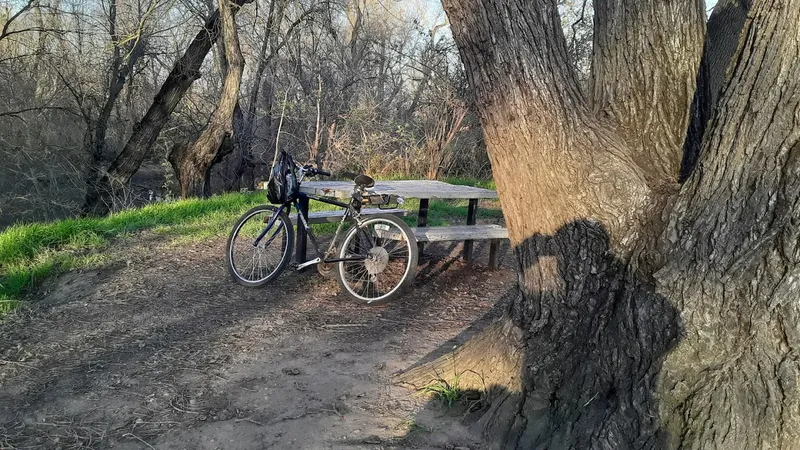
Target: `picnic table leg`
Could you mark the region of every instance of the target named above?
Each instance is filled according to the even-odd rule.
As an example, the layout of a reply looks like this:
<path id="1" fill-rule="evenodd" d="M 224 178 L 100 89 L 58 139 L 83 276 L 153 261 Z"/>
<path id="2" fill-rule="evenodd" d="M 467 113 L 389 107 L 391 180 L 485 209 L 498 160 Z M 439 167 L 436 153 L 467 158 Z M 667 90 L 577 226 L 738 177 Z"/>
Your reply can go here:
<path id="1" fill-rule="evenodd" d="M 302 224 L 302 222 L 298 216 L 297 225 L 296 248 L 296 263 L 301 264 L 306 261 L 307 255 L 307 234 L 305 229 Z M 309 198 L 303 195 L 299 197 L 298 206 L 298 215 L 301 214 L 308 220 Z"/>
<path id="2" fill-rule="evenodd" d="M 429 199 L 420 199 L 420 202 L 418 214 L 417 227 L 427 227 L 427 218 L 429 207 Z M 419 256 L 422 256 L 424 248 L 424 242 L 418 242 Z"/>
<path id="3" fill-rule="evenodd" d="M 477 213 L 478 199 L 470 199 L 469 201 L 467 219 L 467 225 L 475 225 L 477 221 Z M 473 241 L 471 240 L 464 241 L 463 254 L 463 258 L 466 263 L 471 263 L 472 257 Z"/>
<path id="4" fill-rule="evenodd" d="M 498 259 L 499 247 L 501 240 L 499 239 L 493 239 L 490 241 L 489 262 L 489 269 L 494 270 L 498 269 L 499 265 L 499 257 Z"/>

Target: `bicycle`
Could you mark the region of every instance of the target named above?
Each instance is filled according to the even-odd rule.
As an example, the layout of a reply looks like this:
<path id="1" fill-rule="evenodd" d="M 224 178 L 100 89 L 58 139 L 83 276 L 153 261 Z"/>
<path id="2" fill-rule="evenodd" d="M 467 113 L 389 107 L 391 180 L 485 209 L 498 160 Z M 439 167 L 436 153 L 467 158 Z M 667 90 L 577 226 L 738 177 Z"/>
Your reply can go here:
<path id="1" fill-rule="evenodd" d="M 368 189 L 374 186 L 374 179 L 365 175 L 358 175 L 354 180 L 354 188 L 350 201 L 346 203 L 332 199 L 298 192 L 294 199 L 278 206 L 263 205 L 253 208 L 240 217 L 232 229 L 226 244 L 227 267 L 230 274 L 237 283 L 250 287 L 264 286 L 279 277 L 288 264 L 294 249 L 294 230 L 289 216 L 293 204 L 298 214 L 297 226 L 304 228 L 316 254 L 314 258 L 297 264 L 296 271 L 315 265 L 320 273 L 328 277 L 333 270 L 342 290 L 355 299 L 369 304 L 387 302 L 400 296 L 413 282 L 417 270 L 418 249 L 412 230 L 403 220 L 393 215 L 381 214 L 365 217 L 361 215 L 362 206 L 368 204 L 380 207 L 402 203 L 401 197 L 370 193 Z M 326 252 L 322 252 L 299 203 L 301 197 L 337 206 L 346 209 Z M 331 176 L 331 174 L 308 165 L 295 164 L 299 172 L 298 186 L 306 176 Z M 337 244 L 347 221 L 354 222 L 341 239 L 342 245 Z M 238 250 L 242 250 L 243 256 L 239 257 Z"/>

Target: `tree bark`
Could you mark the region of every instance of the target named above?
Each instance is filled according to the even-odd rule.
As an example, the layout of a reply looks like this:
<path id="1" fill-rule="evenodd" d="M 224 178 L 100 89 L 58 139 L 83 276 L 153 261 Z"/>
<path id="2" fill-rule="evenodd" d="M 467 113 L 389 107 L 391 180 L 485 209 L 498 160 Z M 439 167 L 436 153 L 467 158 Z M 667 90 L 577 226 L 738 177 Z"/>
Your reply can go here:
<path id="1" fill-rule="evenodd" d="M 800 304 L 796 301 L 800 286 L 800 119 L 800 58 L 800 1 L 754 1 L 741 41 L 707 138 L 698 170 L 681 191 L 662 240 L 662 252 L 669 255 L 668 262 L 657 274 L 659 291 L 681 309 L 685 337 L 664 363 L 659 389 L 662 399 L 660 414 L 674 446 L 684 448 L 744 449 L 757 448 L 798 448 L 800 444 L 800 367 Z"/>
<path id="2" fill-rule="evenodd" d="M 402 374 L 398 379 L 419 387 L 449 371 L 478 374 L 467 377 L 470 387 L 492 391 L 492 402 L 477 425 L 495 447 L 536 449 L 751 448 L 796 448 L 800 439 L 800 405 L 798 356 L 800 307 L 796 300 L 800 275 L 800 83 L 795 75 L 800 68 L 800 0 L 756 0 L 702 153 L 699 168 L 677 194 L 674 190 L 702 46 L 703 11 L 698 2 L 631 2 L 601 3 L 600 20 L 617 21 L 612 40 L 596 36 L 595 45 L 615 45 L 613 49 L 595 49 L 595 61 L 608 54 L 629 55 L 629 59 L 605 60 L 595 71 L 591 100 L 583 100 L 570 68 L 554 2 L 450 0 L 444 3 L 480 112 L 494 174 L 518 262 L 519 292 L 503 320 L 453 354 Z M 623 82 L 608 75 L 627 76 L 633 60 L 642 65 Z M 676 86 L 676 99 L 663 97 L 669 85 Z M 649 49 L 642 49 L 641 36 L 648 36 Z M 682 35 L 667 39 L 677 29 Z"/>
<path id="3" fill-rule="evenodd" d="M 202 29 L 194 38 L 185 52 L 175 65 L 153 100 L 152 104 L 143 118 L 134 125 L 132 134 L 121 153 L 119 153 L 106 170 L 99 171 L 95 182 L 89 183 L 83 209 L 84 214 L 103 215 L 109 213 L 114 198 L 133 176 L 152 147 L 169 117 L 194 81 L 200 77 L 200 69 L 205 57 L 220 34 L 220 16 L 218 10 L 207 19 Z M 240 6 L 253 0 L 235 0 L 235 4 Z"/>
<path id="4" fill-rule="evenodd" d="M 674 184 L 677 179 L 685 135 L 689 121 L 689 106 L 695 90 L 695 81 L 704 38 L 704 2 L 680 0 L 656 1 L 599 0 L 594 2 L 594 47 L 590 85 L 592 106 L 595 111 L 612 119 L 616 124 L 617 131 L 624 138 L 634 160 L 644 171 L 650 183 L 655 186 Z"/>
<path id="5" fill-rule="evenodd" d="M 717 3 L 709 20 L 702 60 L 697 79 L 697 87 L 692 105 L 692 114 L 685 142 L 681 164 L 679 181 L 684 182 L 693 171 L 699 159 L 702 142 L 708 123 L 715 111 L 720 92 L 727 79 L 726 75 L 728 67 L 738 47 L 740 34 L 745 22 L 751 4 L 751 0 L 722 0 Z"/>
<path id="6" fill-rule="evenodd" d="M 229 0 L 219 0 L 219 8 L 227 69 L 223 87 L 218 105 L 207 125 L 196 141 L 186 146 L 182 145 L 175 146 L 168 157 L 176 174 L 182 198 L 206 196 L 210 169 L 215 161 L 222 158 L 221 149 L 231 151 L 232 145 L 223 146 L 225 139 L 235 139 L 233 131 L 233 116 L 238 100 L 244 65 L 244 59 L 241 52 L 235 20 L 235 11 L 238 6 Z"/>

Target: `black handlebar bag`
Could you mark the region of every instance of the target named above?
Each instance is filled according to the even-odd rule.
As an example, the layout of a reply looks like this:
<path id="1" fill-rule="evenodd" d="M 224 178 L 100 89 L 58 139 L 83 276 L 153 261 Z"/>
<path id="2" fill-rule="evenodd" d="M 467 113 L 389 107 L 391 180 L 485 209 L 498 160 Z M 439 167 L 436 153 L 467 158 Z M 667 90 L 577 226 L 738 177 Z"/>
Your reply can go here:
<path id="1" fill-rule="evenodd" d="M 284 204 L 292 201 L 297 197 L 299 190 L 299 184 L 294 159 L 285 151 L 281 151 L 272 170 L 271 174 L 267 187 L 267 199 L 273 204 Z"/>

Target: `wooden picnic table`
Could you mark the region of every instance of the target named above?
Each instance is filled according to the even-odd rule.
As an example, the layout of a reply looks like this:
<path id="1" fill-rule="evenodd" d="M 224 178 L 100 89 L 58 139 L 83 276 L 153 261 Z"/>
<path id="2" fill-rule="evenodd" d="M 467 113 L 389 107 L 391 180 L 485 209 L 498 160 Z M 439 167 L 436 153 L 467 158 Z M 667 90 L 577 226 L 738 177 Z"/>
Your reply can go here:
<path id="1" fill-rule="evenodd" d="M 480 199 L 498 199 L 497 191 L 481 188 L 450 184 L 445 182 L 429 180 L 396 180 L 394 181 L 376 181 L 375 186 L 369 189 L 375 193 L 396 195 L 406 198 L 415 198 L 420 199 L 417 228 L 423 228 L 427 226 L 429 203 L 430 199 L 464 199 L 469 200 L 468 206 L 467 225 L 475 225 L 477 221 L 477 215 L 478 203 Z M 300 193 L 343 199 L 349 199 L 353 193 L 353 181 L 305 181 L 301 184 Z M 298 229 L 298 239 L 297 252 L 298 260 L 304 261 L 306 250 L 304 232 L 302 238 Z M 471 261 L 473 240 L 464 240 L 464 261 Z M 308 198 L 301 197 L 300 206 L 307 215 Z M 420 250 L 422 250 L 423 242 L 419 242 Z"/>

